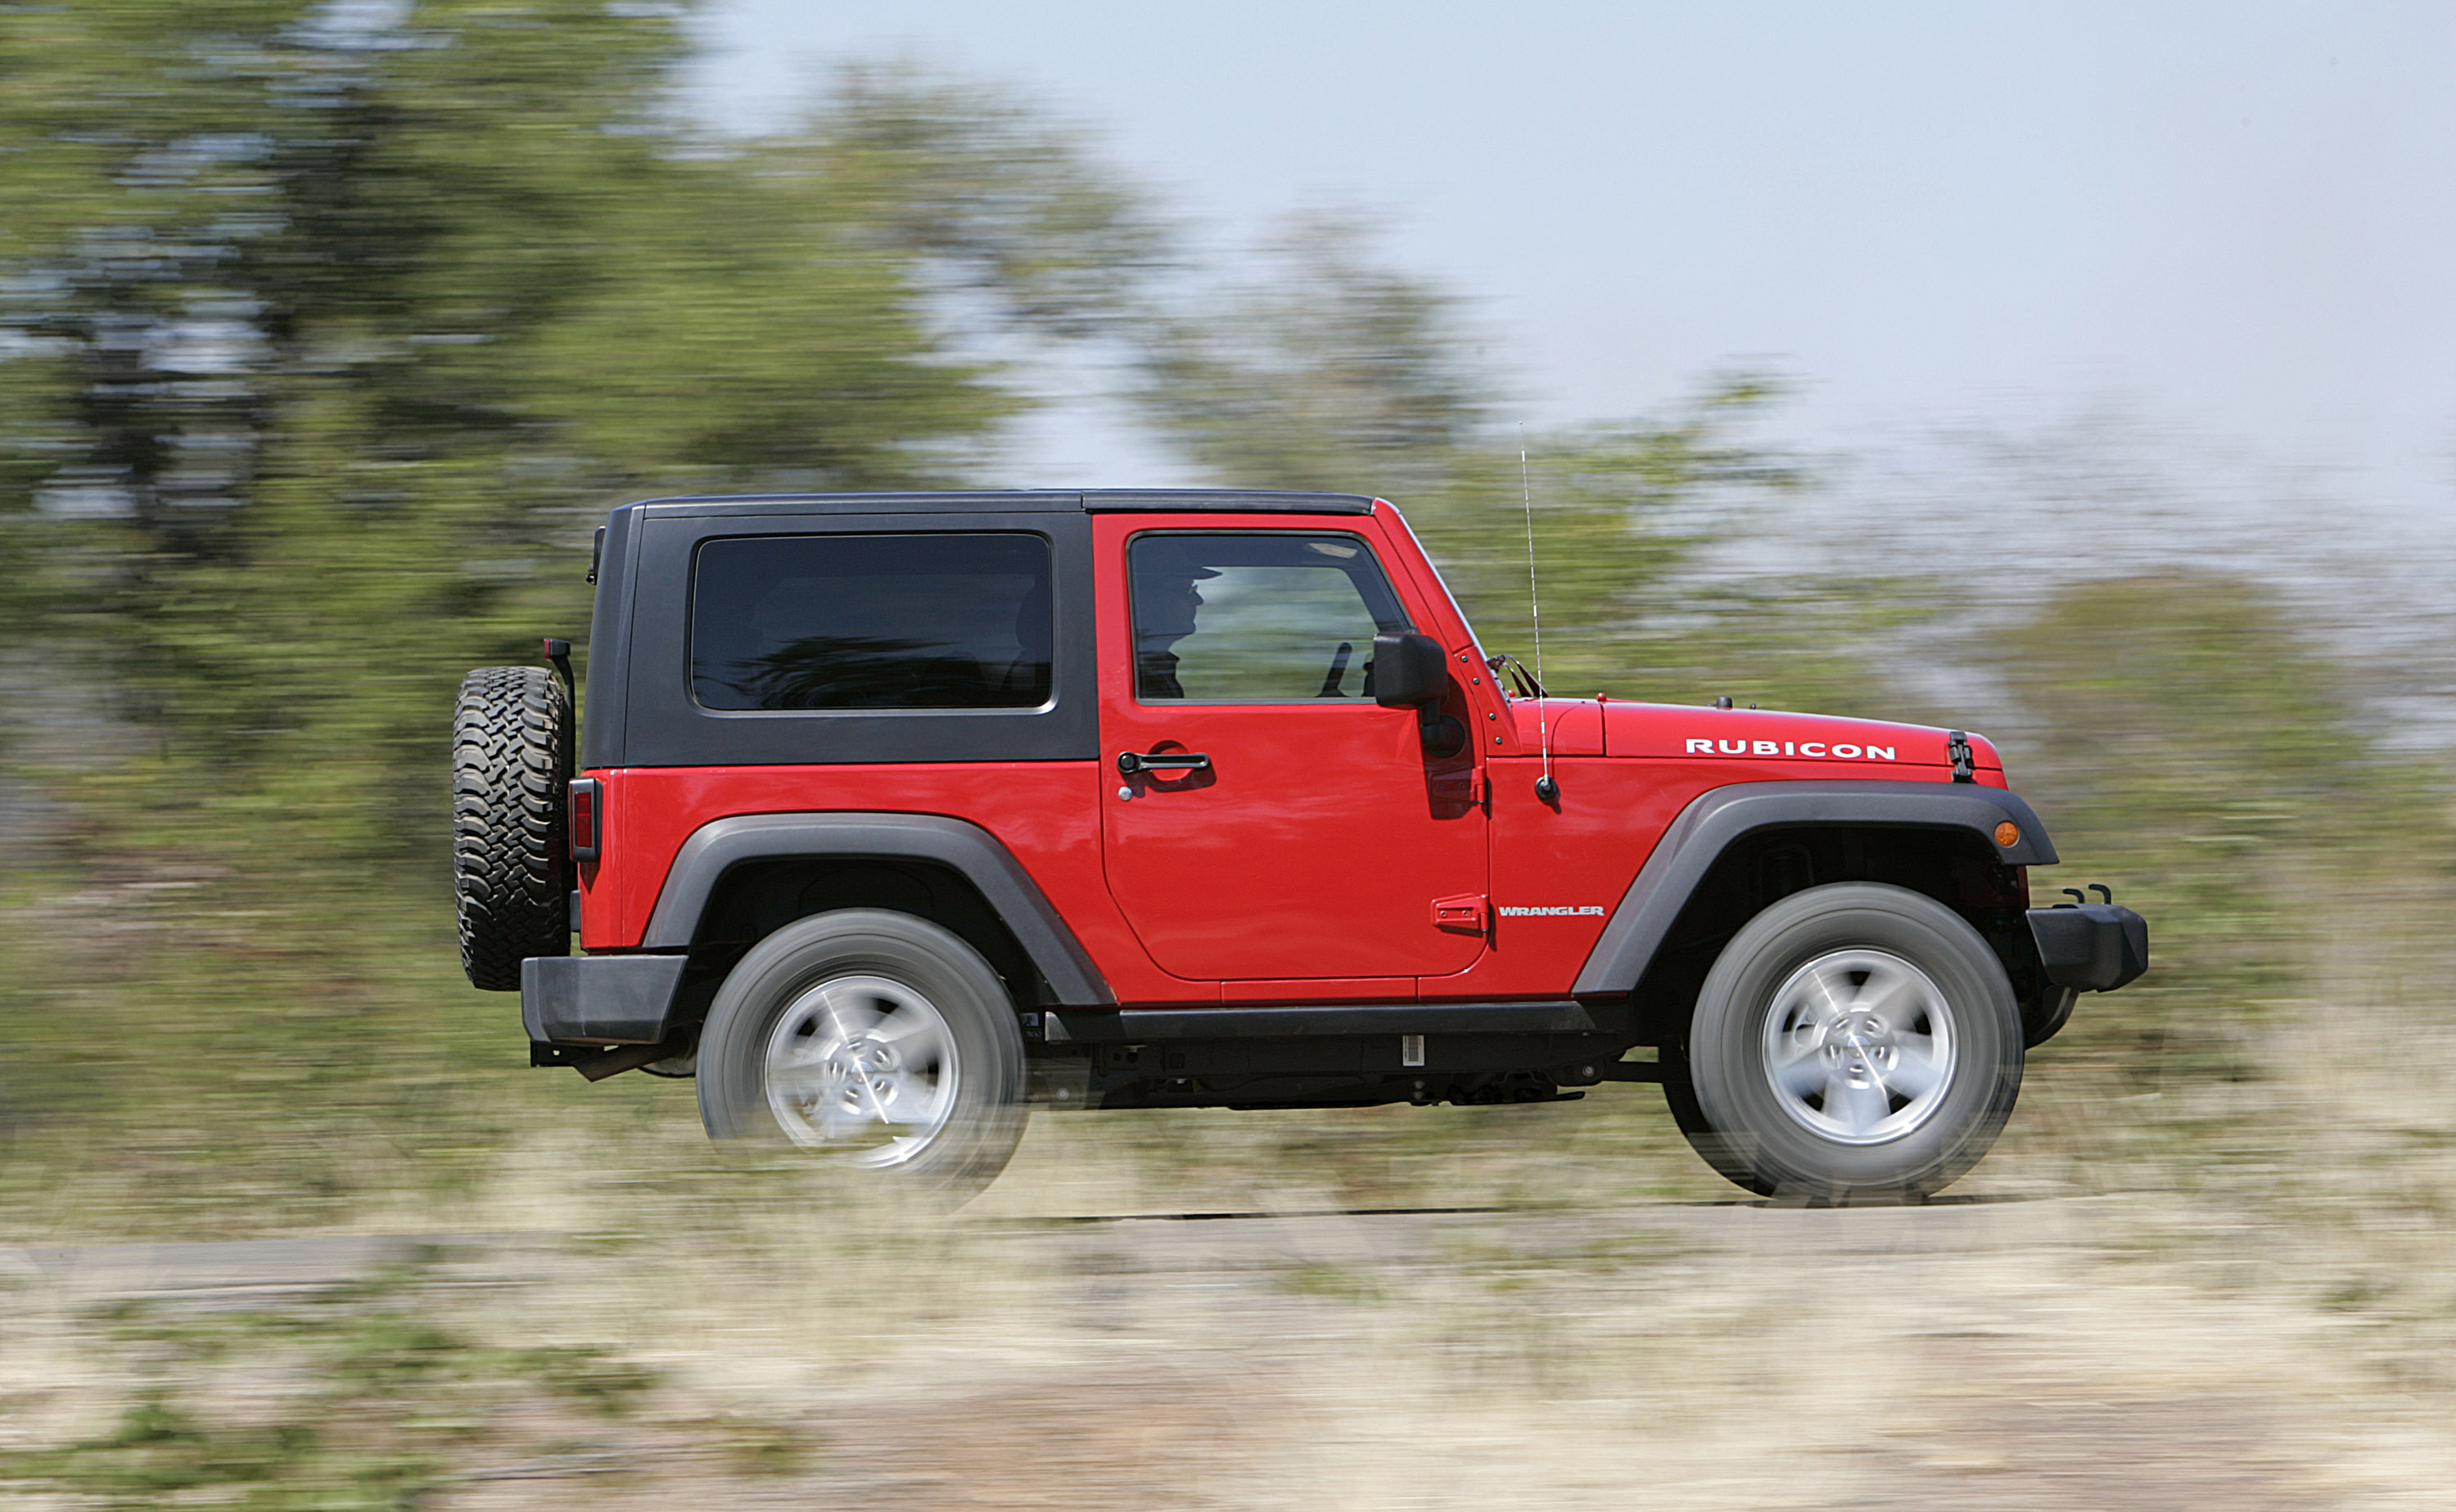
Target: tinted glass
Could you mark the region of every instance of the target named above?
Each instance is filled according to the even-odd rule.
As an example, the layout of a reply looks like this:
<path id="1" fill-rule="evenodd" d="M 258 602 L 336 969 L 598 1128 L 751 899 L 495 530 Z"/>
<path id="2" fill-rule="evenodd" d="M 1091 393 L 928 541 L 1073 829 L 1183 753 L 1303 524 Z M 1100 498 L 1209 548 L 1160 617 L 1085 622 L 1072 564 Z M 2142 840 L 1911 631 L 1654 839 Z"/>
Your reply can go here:
<path id="1" fill-rule="evenodd" d="M 1034 707 L 1050 698 L 1053 633 L 1050 548 L 1044 539 L 1025 534 L 929 534 L 894 536 L 774 536 L 715 540 L 700 546 L 693 583 L 692 672 L 694 695 L 706 708 L 724 710 Z"/>
<path id="2" fill-rule="evenodd" d="M 1138 698 L 1145 702 L 1282 703 L 1370 697 L 1369 660 L 1376 632 L 1412 628 L 1369 548 L 1356 536 L 1156 533 L 1136 537 L 1130 549 Z"/>

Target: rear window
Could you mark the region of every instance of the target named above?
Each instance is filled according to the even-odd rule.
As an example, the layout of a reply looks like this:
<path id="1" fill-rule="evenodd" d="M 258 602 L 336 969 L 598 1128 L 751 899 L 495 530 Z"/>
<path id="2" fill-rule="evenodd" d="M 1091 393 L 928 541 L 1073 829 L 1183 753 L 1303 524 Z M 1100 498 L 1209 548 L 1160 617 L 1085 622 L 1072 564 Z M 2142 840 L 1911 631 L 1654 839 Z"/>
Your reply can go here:
<path id="1" fill-rule="evenodd" d="M 1050 701 L 1053 631 L 1051 547 L 1034 534 L 947 534 L 862 536 L 768 536 L 709 540 L 697 551 L 691 611 L 691 675 L 696 702 L 712 710 L 1029 708 Z"/>

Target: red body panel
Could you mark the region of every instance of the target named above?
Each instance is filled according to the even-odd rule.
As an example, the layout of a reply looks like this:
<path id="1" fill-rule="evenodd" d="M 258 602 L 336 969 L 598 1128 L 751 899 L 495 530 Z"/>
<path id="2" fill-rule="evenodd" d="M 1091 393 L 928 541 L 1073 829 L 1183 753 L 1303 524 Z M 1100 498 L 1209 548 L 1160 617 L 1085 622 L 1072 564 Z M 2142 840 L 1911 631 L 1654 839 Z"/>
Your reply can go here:
<path id="1" fill-rule="evenodd" d="M 1550 697 L 1517 701 L 1510 707 L 1521 749 L 1539 754 L 1547 748 L 1555 758 L 1566 756 L 1601 756 L 1607 754 L 1604 706 L 1595 702 Z"/>
<path id="2" fill-rule="evenodd" d="M 1392 543 L 1382 559 L 1422 630 L 1451 649 L 1465 705 L 1462 716 L 1469 730 L 1469 752 L 1477 758 L 1518 753 L 1520 746 L 1511 702 L 1483 664 L 1483 655 L 1461 610 L 1402 518 L 1387 502 L 1378 502 L 1374 517 Z"/>
<path id="3" fill-rule="evenodd" d="M 1551 766 L 1559 793 L 1551 806 L 1538 800 L 1533 787 L 1545 767 L 1532 754 L 1491 763 L 1493 932 L 1486 954 L 1465 972 L 1419 981 L 1422 998 L 1486 1001 L 1565 995 L 1614 910 L 1670 824 L 1688 804 L 1709 789 L 1743 783 L 1833 777 L 1831 763 L 1811 760 L 1671 759 L 1659 760 L 1555 756 Z M 1949 768 L 1863 763 L 1852 774 L 1872 780 L 1945 781 Z M 1979 771 L 1977 780 L 2002 786 L 2001 772 Z"/>
<path id="4" fill-rule="evenodd" d="M 1672 819 L 1704 790 L 1735 783 L 1828 779 L 1949 781 L 1945 730 L 1784 712 L 1569 700 L 1508 701 L 1491 680 L 1463 619 L 1402 523 L 1385 503 L 1371 516 L 1106 514 L 1094 517 L 1101 754 L 1097 761 L 600 769 L 604 859 L 581 867 L 584 949 L 638 949 L 677 850 L 703 825 L 738 814 L 847 810 L 944 815 L 982 826 L 1025 867 L 1124 1004 L 1495 1000 L 1564 996 L 1613 911 Z M 1446 764 L 1422 757 L 1414 714 L 1368 704 L 1246 705 L 1136 703 L 1125 587 L 1125 544 L 1138 531 L 1242 529 L 1344 531 L 1363 537 L 1380 556 L 1416 625 L 1451 650 L 1468 747 Z M 1197 778 L 1147 776 L 1122 800 L 1115 753 L 1165 746 L 1211 755 L 1215 769 Z M 1996 748 L 1972 735 L 1978 783 L 2005 786 Z M 1546 746 L 1560 792 L 1549 805 L 1534 793 Z M 1488 900 L 1486 934 L 1459 922 Z"/>
<path id="5" fill-rule="evenodd" d="M 710 767 L 604 770 L 605 818 L 604 861 L 582 868 L 583 947 L 592 950 L 638 947 L 674 857 L 688 836 L 708 822 L 739 814 L 845 810 L 944 815 L 980 825 L 1007 847 L 1059 911 L 1122 1001 L 1200 1001 L 1218 991 L 1169 977 L 1150 962 L 1110 899 L 1100 863 L 1097 808 L 1105 773 L 1093 762 Z"/>
<path id="6" fill-rule="evenodd" d="M 1392 1002 L 1412 1001 L 1418 996 L 1418 982 L 1413 977 L 1381 977 L 1373 978 L 1305 978 L 1221 982 L 1218 996 L 1221 1003 L 1253 1005 Z"/>
<path id="7" fill-rule="evenodd" d="M 1781 776 L 1912 778 L 1912 773 L 1869 771 L 1877 766 L 1951 766 L 1944 729 L 1804 713 L 1611 702 L 1600 705 L 1607 752 L 1613 757 L 1650 757 L 1737 762 L 1751 769 L 1770 761 L 1787 764 Z M 1981 736 L 1969 736 L 1975 766 L 2001 772 L 2001 761 L 1994 746 Z M 1806 763 L 1812 771 L 1790 769 L 1796 763 Z"/>
<path id="8" fill-rule="evenodd" d="M 1672 818 L 1705 786 L 1655 769 L 1652 764 L 1617 763 L 1595 756 L 1553 758 L 1558 803 L 1546 806 L 1534 793 L 1544 764 L 1532 754 L 1490 763 L 1493 930 L 1486 953 L 1467 971 L 1419 982 L 1422 998 L 1491 1000 L 1564 996 L 1627 887 Z"/>
<path id="9" fill-rule="evenodd" d="M 1432 910 L 1436 898 L 1485 890 L 1485 816 L 1462 781 L 1445 784 L 1422 753 L 1415 712 L 1356 700 L 1239 705 L 1136 701 L 1126 590 L 1127 544 L 1135 535 L 1176 529 L 1218 533 L 1218 515 L 1103 515 L 1093 521 L 1103 752 L 1176 750 L 1207 754 L 1213 769 L 1180 778 L 1115 783 L 1100 802 L 1109 889 L 1152 958 L 1177 977 L 1248 984 L 1341 978 L 1382 978 L 1374 996 L 1412 995 L 1411 977 L 1463 971 L 1484 950 L 1483 936 L 1438 928 Z M 1376 521 L 1299 515 L 1238 521 L 1282 530 L 1337 532 L 1362 538 L 1386 566 L 1403 559 Z M 1438 625 L 1432 606 L 1404 573 L 1390 573 L 1414 623 Z M 1237 990 L 1251 1000 L 1268 990 L 1250 984 Z"/>

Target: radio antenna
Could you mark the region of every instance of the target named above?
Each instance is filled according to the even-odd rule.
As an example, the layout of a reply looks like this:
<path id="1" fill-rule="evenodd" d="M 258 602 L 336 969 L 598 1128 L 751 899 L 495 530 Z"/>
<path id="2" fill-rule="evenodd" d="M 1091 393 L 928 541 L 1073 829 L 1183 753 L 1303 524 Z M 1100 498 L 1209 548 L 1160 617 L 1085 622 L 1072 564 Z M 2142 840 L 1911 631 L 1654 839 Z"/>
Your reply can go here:
<path id="1" fill-rule="evenodd" d="M 1543 673 L 1543 658 L 1530 478 L 1523 421 L 1520 425 L 1522 490 L 1525 510 L 1529 582 L 1530 613 L 1533 627 L 1535 657 L 1535 680 L 1539 713 L 1539 745 L 1544 769 L 1535 787 L 1538 799 L 1549 805 L 1558 797 L 1558 787 L 1553 777 L 1548 736 L 1548 703 Z"/>

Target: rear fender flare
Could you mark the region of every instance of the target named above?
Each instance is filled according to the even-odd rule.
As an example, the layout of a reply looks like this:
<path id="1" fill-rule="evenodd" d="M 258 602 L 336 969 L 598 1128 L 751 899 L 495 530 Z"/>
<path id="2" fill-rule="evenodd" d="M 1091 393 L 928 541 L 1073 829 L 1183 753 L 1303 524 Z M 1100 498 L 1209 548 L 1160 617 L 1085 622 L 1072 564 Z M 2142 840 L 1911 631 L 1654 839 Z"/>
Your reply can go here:
<path id="1" fill-rule="evenodd" d="M 1805 826 L 1941 828 L 1974 833 L 2004 866 L 2053 866 L 2058 859 L 2041 823 L 2025 801 L 2006 790 L 1972 784 L 1863 781 L 1788 781 L 1740 784 L 1710 789 L 1695 798 L 1671 823 L 1630 885 L 1578 974 L 1572 991 L 1577 995 L 1627 993 L 1639 983 L 1690 897 L 1729 845 L 1758 829 Z M 2010 848 L 1996 844 L 1996 828 L 2008 821 L 2017 828 L 2019 837 Z"/>
<path id="2" fill-rule="evenodd" d="M 703 915 L 726 872 L 744 863 L 791 858 L 901 859 L 928 861 L 946 867 L 971 881 L 1005 924 L 1062 1005 L 1113 1006 L 1116 1000 L 1095 963 L 1025 868 L 994 835 L 975 825 L 942 816 L 886 813 L 783 813 L 732 816 L 712 822 L 694 832 L 681 847 L 668 871 L 642 944 L 646 950 L 687 950 L 693 943 Z"/>

